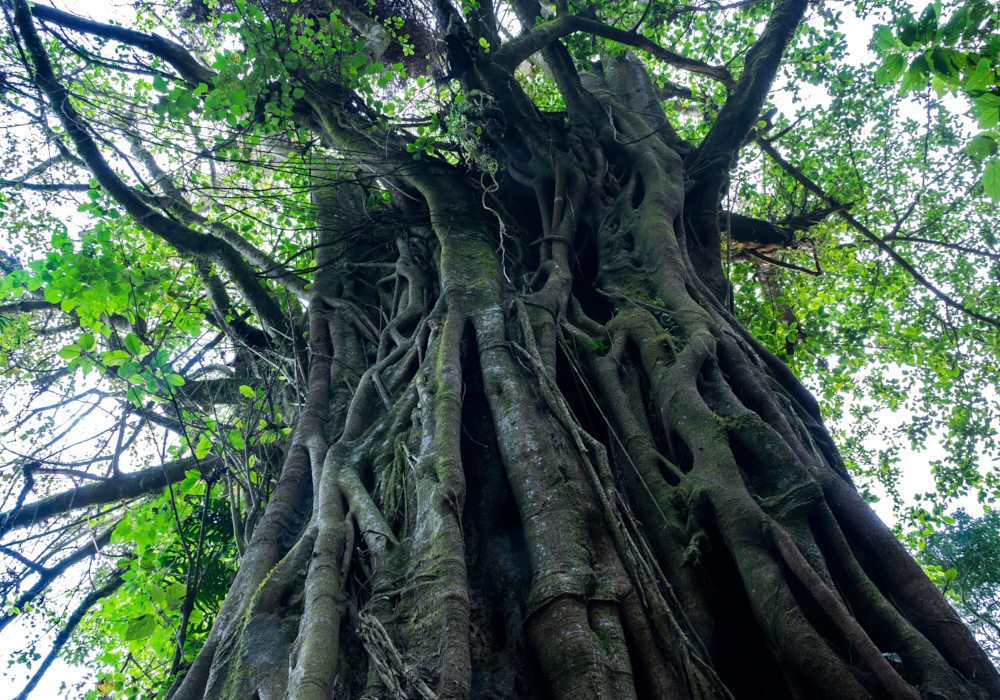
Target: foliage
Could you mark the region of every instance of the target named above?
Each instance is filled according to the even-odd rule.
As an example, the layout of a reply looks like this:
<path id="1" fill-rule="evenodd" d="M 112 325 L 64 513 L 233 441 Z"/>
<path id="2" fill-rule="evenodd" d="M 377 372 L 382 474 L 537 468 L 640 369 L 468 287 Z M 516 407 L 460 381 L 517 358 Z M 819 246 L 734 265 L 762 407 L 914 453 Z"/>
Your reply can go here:
<path id="1" fill-rule="evenodd" d="M 929 536 L 919 558 L 941 589 L 949 594 L 967 622 L 995 661 L 1000 657 L 1000 570 L 997 565 L 1000 560 L 1000 514 L 995 509 L 980 517 L 973 518 L 963 510 L 958 510 L 944 526 Z"/>
<path id="2" fill-rule="evenodd" d="M 968 141 L 965 152 L 975 160 L 984 162 L 980 184 L 992 201 L 1000 201 L 1000 161 L 997 157 L 999 136 L 995 130 L 1000 120 L 1000 84 L 997 71 L 1000 66 L 1000 38 L 996 35 L 997 11 L 995 5 L 977 0 L 965 2 L 929 4 L 917 18 L 905 7 L 894 18 L 894 25 L 877 27 L 874 43 L 884 58 L 875 75 L 880 84 L 899 82 L 902 94 L 932 89 L 940 99 L 948 93 L 963 96 L 971 105 L 970 113 L 983 131 Z"/>
<path id="3" fill-rule="evenodd" d="M 254 265 L 248 279 L 198 248 L 191 252 L 152 231 L 70 152 L 65 127 L 55 126 L 11 31 L 0 37 L 0 117 L 10 138 L 1 157 L 7 171 L 27 174 L 0 189 L 0 212 L 8 239 L 0 291 L 0 365 L 4 514 L 47 495 L 190 458 L 194 465 L 182 479 L 123 504 L 95 504 L 81 517 L 64 517 L 29 541 L 5 533 L 23 559 L 46 561 L 111 529 L 110 542 L 100 555 L 67 574 L 88 589 L 116 574 L 125 582 L 87 616 L 63 654 L 95 671 L 85 697 L 160 697 L 202 646 L 272 491 L 306 392 L 304 302 L 323 264 L 382 270 L 384 251 L 395 251 L 407 192 L 390 171 L 412 162 L 458 167 L 480 186 L 483 207 L 499 220 L 504 265 L 535 254 L 505 246 L 505 229 L 521 219 L 492 196 L 515 169 L 502 150 L 508 117 L 485 92 L 466 89 L 427 28 L 430 18 L 380 2 L 313 13 L 295 3 L 205 3 L 201 16 L 141 5 L 123 21 L 134 30 L 171 30 L 205 59 L 206 76 L 185 76 L 166 60 L 100 37 L 43 33 L 44 46 L 82 119 L 100 133 L 101 148 L 130 193 L 185 231 L 224 240 Z M 918 18 L 901 11 L 874 35 L 881 65 L 848 65 L 840 14 L 818 5 L 786 53 L 781 86 L 766 105 L 802 104 L 794 114 L 776 108 L 760 120 L 727 184 L 722 208 L 792 230 L 791 243 L 770 250 L 723 242 L 733 310 L 740 322 L 816 391 L 865 497 L 887 492 L 901 516 L 900 532 L 942 584 L 977 621 L 992 613 L 991 575 L 966 545 L 994 530 L 960 513 L 955 524 L 935 533 L 954 500 L 972 493 L 983 504 L 1000 498 L 1000 478 L 989 459 L 996 453 L 997 397 L 983 390 L 997 379 L 997 326 L 941 302 L 941 293 L 992 320 L 1000 314 L 994 207 L 977 193 L 1000 201 L 1000 81 L 994 6 L 972 0 L 930 6 Z M 578 8 L 617 28 L 640 27 L 647 40 L 741 76 L 749 49 L 777 3 L 755 2 L 725 6 L 646 2 Z M 698 144 L 710 132 L 732 92 L 732 85 L 649 57 L 646 64 L 679 140 Z M 516 82 L 546 121 L 564 125 L 568 108 L 548 61 L 534 53 L 515 71 Z M 901 450 L 924 450 L 940 439 L 946 456 L 932 464 L 936 488 L 907 506 L 899 489 Z M 22 612 L 14 603 L 30 586 L 30 567 L 19 566 L 2 588 L 6 616 L 28 613 L 55 630 L 65 621 L 65 600 L 45 595 Z M 353 214 L 334 263 L 318 247 L 323 188 L 340 192 Z M 583 73 L 595 73 L 599 60 L 626 55 L 626 45 L 581 31 L 563 38 L 571 63 Z M 924 285 L 833 209 L 851 213 L 930 281 Z M 967 98 L 982 132 L 970 138 L 955 121 L 946 93 Z M 512 18 L 502 32 L 477 35 L 473 48 L 494 57 L 521 26 Z M 753 144 L 759 139 L 776 148 L 823 191 L 818 195 Z M 360 323 L 382 333 L 401 299 L 390 291 L 385 304 Z M 367 154 L 373 141 L 403 144 L 377 173 Z M 328 99 L 343 109 L 320 128 L 305 115 Z M 879 410 L 913 414 L 898 431 L 879 430 Z M 668 330 L 671 322 L 660 298 L 643 303 Z M 586 349 L 603 356 L 615 348 L 598 337 Z M 522 261 L 514 282 L 525 290 L 532 284 Z M 818 107 L 803 101 L 813 87 L 826 97 Z M 479 3 L 467 3 L 462 16 L 478 17 Z M 386 278 L 363 281 L 385 294 Z M 546 5 L 537 24 L 557 21 Z M 887 94 L 884 85 L 901 81 L 900 94 Z M 269 314 L 254 288 L 275 304 Z M 275 318 L 293 331 L 281 338 Z M 20 661 L 32 668 L 34 646 Z"/>

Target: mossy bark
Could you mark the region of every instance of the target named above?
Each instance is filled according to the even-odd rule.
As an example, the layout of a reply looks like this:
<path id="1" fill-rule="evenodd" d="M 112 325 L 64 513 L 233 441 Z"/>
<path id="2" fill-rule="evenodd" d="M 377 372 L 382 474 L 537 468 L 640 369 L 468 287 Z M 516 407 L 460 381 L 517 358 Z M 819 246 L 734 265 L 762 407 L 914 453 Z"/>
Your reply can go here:
<path id="1" fill-rule="evenodd" d="M 479 161 L 506 165 L 489 189 L 484 176 L 435 159 L 410 160 L 402 137 L 374 133 L 337 86 L 312 84 L 296 113 L 326 146 L 360 153 L 393 195 L 377 216 L 364 211 L 361 174 L 327 169 L 312 196 L 320 217 L 315 274 L 307 315 L 308 348 L 294 348 L 305 389 L 284 411 L 297 417 L 280 478 L 244 552 L 242 565 L 203 649 L 168 692 L 169 700 L 442 699 L 593 699 L 822 698 L 831 700 L 1000 698 L 998 675 L 949 605 L 858 495 L 808 391 L 731 316 L 721 260 L 718 205 L 730 169 L 755 120 L 806 2 L 780 0 L 713 130 L 697 149 L 679 139 L 662 114 L 640 61 L 607 56 L 607 69 L 579 76 L 564 45 L 546 38 L 540 45 L 569 115 L 541 115 L 505 68 L 473 41 L 456 10 L 442 0 L 437 8 L 454 73 L 507 123 L 489 138 Z M 145 225 L 193 256 L 214 241 L 158 217 L 113 175 L 45 62 L 37 35 L 28 45 L 61 121 L 99 182 Z M 244 295 L 276 339 L 285 320 L 237 255 L 222 247 L 216 261 L 261 298 Z M 529 34 L 539 10 L 536 1 L 514 3 Z M 31 40 L 30 11 L 18 2 L 17 27 Z"/>
<path id="2" fill-rule="evenodd" d="M 243 569 L 268 593 L 250 597 L 244 584 L 173 698 L 332 697 L 395 698 L 997 698 L 996 681 L 973 641 L 917 568 L 891 569 L 883 562 L 909 560 L 861 501 L 804 389 L 748 336 L 698 274 L 688 252 L 695 233 L 684 220 L 685 159 L 662 138 L 639 139 L 649 128 L 626 110 L 589 131 L 570 124 L 565 132 L 614 166 L 566 157 L 532 183 L 543 243 L 514 248 L 533 234 L 504 205 L 503 196 L 523 196 L 523 185 L 508 179 L 490 207 L 511 220 L 503 240 L 474 180 L 418 171 L 409 183 L 422 202 L 418 226 L 392 226 L 396 272 L 382 289 L 363 267 L 331 263 L 319 273 L 310 310 L 309 390 L 281 483 L 311 467 L 312 478 L 297 490 L 296 535 L 257 556 L 282 501 L 275 499 L 250 544 Z M 378 338 L 357 317 L 380 303 L 388 309 Z M 589 94 L 613 111 L 622 107 L 612 87 L 597 85 Z"/>

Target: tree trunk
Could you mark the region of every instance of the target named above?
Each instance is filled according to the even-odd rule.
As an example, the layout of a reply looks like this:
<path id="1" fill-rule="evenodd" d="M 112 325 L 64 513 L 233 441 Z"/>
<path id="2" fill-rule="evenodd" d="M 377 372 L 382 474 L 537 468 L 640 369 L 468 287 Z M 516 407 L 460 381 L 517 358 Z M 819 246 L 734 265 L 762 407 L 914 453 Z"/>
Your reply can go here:
<path id="1" fill-rule="evenodd" d="M 379 276 L 363 265 L 372 249 L 348 245 L 350 185 L 314 192 L 325 224 L 309 318 L 308 391 L 277 490 L 256 532 L 210 640 L 172 694 L 172 700 L 316 698 L 958 698 L 999 697 L 996 672 L 937 590 L 856 492 L 812 398 L 783 364 L 745 332 L 695 270 L 690 252 L 698 222 L 684 213 L 685 166 L 679 153 L 624 109 L 594 132 L 567 126 L 568 149 L 552 173 L 506 179 L 487 207 L 480 186 L 460 174 L 422 171 L 411 178 L 425 206 L 410 206 L 370 235 L 394 242 L 396 254 L 389 322 L 375 340 L 355 304 L 377 308 Z M 624 98 L 605 86 L 592 88 L 599 100 L 618 108 Z M 537 200 L 535 219 L 516 212 Z M 537 247 L 520 246 L 532 225 Z"/>
<path id="2" fill-rule="evenodd" d="M 779 1 L 714 129 L 696 151 L 668 125 L 643 65 L 627 52 L 581 78 L 558 41 L 538 45 L 566 102 L 569 118 L 540 115 L 501 67 L 515 53 L 476 54 L 441 2 L 452 65 L 460 67 L 483 143 L 468 146 L 479 173 L 432 160 L 388 162 L 389 138 L 367 139 L 332 86 L 307 92 L 300 120 L 333 147 L 362 152 L 390 185 L 391 205 L 377 216 L 366 215 L 359 175 L 331 161 L 317 171 L 313 198 L 320 224 L 315 276 L 308 307 L 307 393 L 285 413 L 298 416 L 279 481 L 245 551 L 241 567 L 203 649 L 168 691 L 169 700 L 487 699 L 888 698 L 1000 698 L 998 675 L 950 606 L 858 494 L 809 394 L 783 363 L 747 333 L 729 311 L 729 287 L 721 266 L 718 205 L 727 174 L 762 104 L 805 2 Z M 101 169 L 41 66 L 39 81 L 100 183 L 143 216 L 142 203 Z M 188 242 L 168 221 L 144 217 L 182 251 Z M 259 317 L 282 321 L 265 299 L 249 300 Z M 219 252 L 217 261 L 240 283 L 239 265 Z M 19 3 L 19 27 L 30 40 L 25 8 Z"/>

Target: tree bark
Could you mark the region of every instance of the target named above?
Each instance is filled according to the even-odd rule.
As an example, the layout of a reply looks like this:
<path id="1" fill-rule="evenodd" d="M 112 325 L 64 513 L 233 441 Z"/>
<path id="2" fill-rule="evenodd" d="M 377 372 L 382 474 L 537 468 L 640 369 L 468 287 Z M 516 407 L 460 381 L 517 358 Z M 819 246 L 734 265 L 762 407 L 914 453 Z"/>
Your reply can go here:
<path id="1" fill-rule="evenodd" d="M 476 117 L 487 127 L 478 156 L 498 185 L 485 191 L 481 176 L 437 159 L 411 160 L 405 135 L 371 132 L 344 89 L 309 76 L 295 116 L 327 146 L 355 153 L 389 185 L 391 201 L 377 221 L 365 214 L 353 174 L 314 184 L 319 226 L 315 275 L 301 336 L 230 244 L 155 212 L 114 174 L 48 63 L 24 0 L 17 0 L 15 20 L 48 99 L 97 181 L 148 229 L 200 264 L 214 263 L 226 270 L 262 323 L 276 355 L 302 346 L 306 394 L 286 412 L 297 417 L 283 469 L 206 644 L 167 693 L 169 700 L 370 699 L 822 698 L 831 700 L 1000 698 L 1000 678 L 967 629 L 857 492 L 810 396 L 794 375 L 732 318 L 720 252 L 719 199 L 806 7 L 804 0 L 780 0 L 736 83 L 726 71 L 698 63 L 692 69 L 723 79 L 734 93 L 698 149 L 681 141 L 669 126 L 642 63 L 626 56 L 581 79 L 559 38 L 577 30 L 607 37 L 609 28 L 593 20 L 563 18 L 533 29 L 536 3 L 518 4 L 527 33 L 495 57 L 483 51 L 448 0 L 435 5 L 451 64 L 468 94 L 484 95 Z M 510 76 L 513 65 L 540 49 L 567 104 L 568 122 L 543 117 Z M 111 502 L 148 475 L 114 478 L 56 498 Z M 10 528 L 62 507 L 52 499 L 3 518 Z M 207 78 L 171 45 L 169 55 L 190 80 Z M 45 18 L 71 28 L 84 27 L 48 9 Z M 221 283 L 205 268 L 206 290 Z M 142 47 L 142 36 L 117 37 Z"/>

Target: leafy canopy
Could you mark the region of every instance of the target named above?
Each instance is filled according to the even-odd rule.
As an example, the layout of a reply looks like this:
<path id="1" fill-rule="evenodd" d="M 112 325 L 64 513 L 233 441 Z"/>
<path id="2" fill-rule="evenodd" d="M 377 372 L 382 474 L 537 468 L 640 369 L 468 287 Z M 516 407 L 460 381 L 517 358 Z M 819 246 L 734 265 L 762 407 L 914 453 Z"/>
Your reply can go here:
<path id="1" fill-rule="evenodd" d="M 235 269 L 220 273 L 141 224 L 83 168 L 38 92 L 11 31 L 0 36 L 0 108 L 5 172 L 21 174 L 0 182 L 0 209 L 5 237 L 0 288 L 0 371 L 4 512 L 24 503 L 23 477 L 34 478 L 30 501 L 108 476 L 192 460 L 173 485 L 126 504 L 100 505 L 30 536 L 9 532 L 3 543 L 24 559 L 43 562 L 107 532 L 107 548 L 85 568 L 70 569 L 77 581 L 120 580 L 120 587 L 87 615 L 65 654 L 97 672 L 87 698 L 162 694 L 162 680 L 199 649 L 276 475 L 275 446 L 294 422 L 277 407 L 302 384 L 300 375 L 243 352 L 232 337 L 262 332 L 274 315 L 294 315 L 308 291 L 315 262 L 316 186 L 349 175 L 364 191 L 361 207 L 375 219 L 388 213 L 391 182 L 368 174 L 352 149 L 323 143 L 302 122 L 302 109 L 322 88 L 340 94 L 374 138 L 389 134 L 407 141 L 407 156 L 467 167 L 487 190 L 506 169 L 482 144 L 505 127 L 487 95 L 464 92 L 433 41 L 431 12 L 419 4 L 363 3 L 316 12 L 294 3 L 233 1 L 163 8 L 149 3 L 115 20 L 133 30 L 176 35 L 205 64 L 191 72 L 114 37 L 49 25 L 41 37 L 57 72 L 118 176 L 141 197 L 165 197 L 173 219 L 190 230 L 226 239 L 257 266 L 257 281 L 275 305 L 270 312 L 245 290 Z M 996 6 L 974 1 L 931 5 L 917 14 L 894 3 L 863 8 L 815 5 L 788 54 L 768 112 L 745 149 L 722 206 L 728 212 L 776 224 L 793 233 L 792 243 L 764 252 L 739 244 L 732 220 L 724 254 L 737 317 L 818 391 L 858 480 L 872 501 L 887 493 L 899 509 L 901 530 L 948 577 L 943 541 L 933 534 L 956 498 L 970 493 L 986 504 L 1000 495 L 995 468 L 997 337 L 1000 296 L 994 201 L 1000 199 L 998 43 Z M 637 29 L 654 44 L 736 77 L 773 3 L 694 4 L 646 1 L 569 6 L 618 29 Z M 640 51 L 679 136 L 697 144 L 713 123 L 732 83 Z M 23 601 L 32 569 L 13 559 L 2 614 L 48 631 L 67 621 L 67 598 L 56 593 Z M 891 23 L 874 32 L 879 62 L 855 66 L 845 57 L 844 14 L 886 12 Z M 917 453 L 940 439 L 946 453 L 932 464 L 936 485 L 915 504 L 903 504 L 900 455 Z M 558 120 L 564 107 L 545 62 L 536 55 L 523 62 L 515 77 L 537 108 Z M 571 57 L 583 72 L 629 47 L 582 31 L 564 38 Z M 479 31 L 478 50 L 494 56 L 523 29 L 506 3 L 495 3 L 505 26 Z M 966 100 L 981 132 L 968 134 L 949 95 Z M 30 670 L 45 648 L 36 636 L 15 659 Z M 913 415 L 896 430 L 879 428 L 880 410 Z M 466 0 L 460 11 L 473 20 L 482 5 Z M 538 24 L 556 21 L 549 6 L 541 6 Z M 764 146 L 778 150 L 791 171 L 767 153 Z M 959 582 L 972 565 L 956 562 Z"/>

